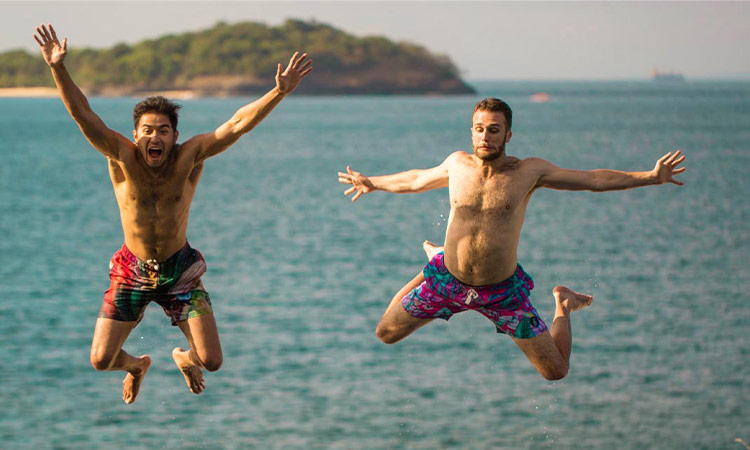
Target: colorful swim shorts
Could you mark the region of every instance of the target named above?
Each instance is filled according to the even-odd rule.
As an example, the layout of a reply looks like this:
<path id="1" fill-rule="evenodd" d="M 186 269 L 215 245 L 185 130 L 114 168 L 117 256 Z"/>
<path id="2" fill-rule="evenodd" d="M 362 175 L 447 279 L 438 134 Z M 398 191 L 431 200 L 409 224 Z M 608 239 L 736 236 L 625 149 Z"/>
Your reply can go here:
<path id="1" fill-rule="evenodd" d="M 503 333 L 519 339 L 525 339 L 537 336 L 547 331 L 547 327 L 529 300 L 529 294 L 534 285 L 532 279 L 519 264 L 513 276 L 499 283 L 488 286 L 467 286 L 450 274 L 445 265 L 443 252 L 438 252 L 425 267 L 423 271 L 425 281 L 404 296 L 401 301 L 404 308 L 413 317 L 426 319 L 433 318 L 449 319 L 453 314 L 468 310 L 474 310 L 482 314 L 495 324 L 498 333 Z"/>
<path id="2" fill-rule="evenodd" d="M 164 262 L 145 262 L 140 260 L 124 245 L 113 256 L 110 262 L 110 288 L 105 292 L 103 304 L 98 317 L 122 321 L 133 321 L 140 322 L 149 303 L 155 301 L 162 307 L 173 325 L 190 318 L 212 313 L 212 309 L 209 295 L 203 288 L 200 277 L 206 270 L 206 263 L 200 252 L 192 248 L 186 243 L 184 247 Z"/>

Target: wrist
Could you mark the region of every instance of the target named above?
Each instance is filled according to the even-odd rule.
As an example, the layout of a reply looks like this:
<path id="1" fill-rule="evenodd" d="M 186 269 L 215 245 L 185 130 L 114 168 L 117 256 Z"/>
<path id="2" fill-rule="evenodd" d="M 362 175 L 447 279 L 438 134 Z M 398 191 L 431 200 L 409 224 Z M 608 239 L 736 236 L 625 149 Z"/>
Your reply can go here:
<path id="1" fill-rule="evenodd" d="M 56 71 L 65 69 L 64 68 L 64 62 L 62 61 L 60 61 L 56 63 L 48 63 L 49 66 L 51 70 Z"/>

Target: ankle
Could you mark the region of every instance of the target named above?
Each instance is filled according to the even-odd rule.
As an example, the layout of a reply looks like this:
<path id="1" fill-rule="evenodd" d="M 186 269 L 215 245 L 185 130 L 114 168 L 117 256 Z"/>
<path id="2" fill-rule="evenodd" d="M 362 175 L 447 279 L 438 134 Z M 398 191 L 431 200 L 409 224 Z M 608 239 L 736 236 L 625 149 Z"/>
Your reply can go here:
<path id="1" fill-rule="evenodd" d="M 557 301 L 555 315 L 555 319 L 559 317 L 568 318 L 570 317 L 570 312 L 569 308 L 565 305 L 561 304 L 563 303 L 559 301 Z"/>

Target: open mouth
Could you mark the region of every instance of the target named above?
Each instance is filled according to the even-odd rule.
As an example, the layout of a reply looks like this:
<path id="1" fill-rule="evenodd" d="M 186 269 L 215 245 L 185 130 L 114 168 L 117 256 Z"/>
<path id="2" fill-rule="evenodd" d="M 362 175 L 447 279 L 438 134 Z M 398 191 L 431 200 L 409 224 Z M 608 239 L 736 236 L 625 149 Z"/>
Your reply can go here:
<path id="1" fill-rule="evenodd" d="M 153 147 L 148 149 L 147 153 L 150 160 L 155 161 L 159 160 L 163 154 L 163 150 L 157 147 Z"/>

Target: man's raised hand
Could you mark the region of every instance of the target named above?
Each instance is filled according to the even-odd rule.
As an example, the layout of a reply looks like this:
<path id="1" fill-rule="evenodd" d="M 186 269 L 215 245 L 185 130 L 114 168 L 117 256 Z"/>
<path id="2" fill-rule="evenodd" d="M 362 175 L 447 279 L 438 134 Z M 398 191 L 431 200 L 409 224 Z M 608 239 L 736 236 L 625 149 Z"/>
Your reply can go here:
<path id="1" fill-rule="evenodd" d="M 657 184 L 663 184 L 670 182 L 679 185 L 683 185 L 684 183 L 673 178 L 676 174 L 683 173 L 686 169 L 685 167 L 677 167 L 685 160 L 686 156 L 681 156 L 681 151 L 678 149 L 675 153 L 670 152 L 661 157 L 657 162 L 655 167 L 652 172 L 657 180 Z"/>
<path id="2" fill-rule="evenodd" d="M 307 53 L 299 54 L 299 52 L 295 52 L 291 58 L 289 64 L 282 73 L 283 65 L 279 63 L 277 68 L 276 81 L 277 88 L 281 94 L 285 95 L 290 93 L 297 87 L 300 82 L 312 69 L 312 60 L 305 61 L 307 58 Z"/>
<path id="3" fill-rule="evenodd" d="M 67 38 L 64 38 L 61 45 L 55 31 L 51 24 L 36 26 L 34 38 L 39 45 L 43 56 L 48 65 L 52 67 L 62 63 L 67 53 Z"/>
<path id="4" fill-rule="evenodd" d="M 338 172 L 338 178 L 340 183 L 351 184 L 352 186 L 344 192 L 344 195 L 348 195 L 356 191 L 356 193 L 351 200 L 355 201 L 362 195 L 374 191 L 375 188 L 369 178 L 358 172 L 352 170 L 350 166 L 347 166 L 347 173 Z"/>

